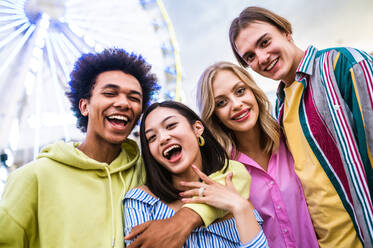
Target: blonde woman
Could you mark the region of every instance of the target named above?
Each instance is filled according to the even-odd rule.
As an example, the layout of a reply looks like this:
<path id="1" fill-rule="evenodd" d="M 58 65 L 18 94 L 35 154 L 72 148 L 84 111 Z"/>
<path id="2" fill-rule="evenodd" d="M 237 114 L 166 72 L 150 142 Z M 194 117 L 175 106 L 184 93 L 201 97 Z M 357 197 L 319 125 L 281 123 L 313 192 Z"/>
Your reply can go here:
<path id="1" fill-rule="evenodd" d="M 264 221 L 263 230 L 267 238 L 270 247 L 318 247 L 317 239 L 311 221 L 300 182 L 294 171 L 294 161 L 281 136 L 281 130 L 275 119 L 270 115 L 270 104 L 265 94 L 256 84 L 246 70 L 234 64 L 227 62 L 219 62 L 207 68 L 200 78 L 197 96 L 202 119 L 231 157 L 231 158 L 244 164 L 252 177 L 252 183 L 249 199 L 260 214 Z"/>

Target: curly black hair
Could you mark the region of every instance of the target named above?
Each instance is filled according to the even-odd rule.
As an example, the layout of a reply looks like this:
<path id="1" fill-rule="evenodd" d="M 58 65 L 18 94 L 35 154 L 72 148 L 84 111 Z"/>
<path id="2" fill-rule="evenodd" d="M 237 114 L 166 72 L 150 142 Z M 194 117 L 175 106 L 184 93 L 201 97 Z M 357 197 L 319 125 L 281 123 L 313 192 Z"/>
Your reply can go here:
<path id="1" fill-rule="evenodd" d="M 142 109 L 144 110 L 148 105 L 152 94 L 159 89 L 156 76 L 150 72 L 151 68 L 151 65 L 147 63 L 141 55 L 131 54 L 122 49 L 114 48 L 110 48 L 98 53 L 93 53 L 83 54 L 76 62 L 73 70 L 70 75 L 71 79 L 69 83 L 70 87 L 70 91 L 66 93 L 71 103 L 71 108 L 77 118 L 77 127 L 83 132 L 87 131 L 88 118 L 82 115 L 79 108 L 79 101 L 82 99 L 90 99 L 93 87 L 99 74 L 108 71 L 118 70 L 135 77 L 139 82 L 141 86 L 143 95 L 143 100 Z"/>

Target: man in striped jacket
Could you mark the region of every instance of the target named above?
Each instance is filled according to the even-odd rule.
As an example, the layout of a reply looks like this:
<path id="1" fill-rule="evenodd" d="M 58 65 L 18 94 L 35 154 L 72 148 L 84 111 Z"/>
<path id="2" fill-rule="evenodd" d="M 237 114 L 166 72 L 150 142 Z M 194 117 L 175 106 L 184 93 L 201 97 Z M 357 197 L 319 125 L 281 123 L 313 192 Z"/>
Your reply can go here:
<path id="1" fill-rule="evenodd" d="M 310 213 L 318 239 L 320 247 L 373 247 L 373 208 L 372 204 L 373 190 L 373 160 L 372 156 L 373 144 L 373 58 L 365 52 L 351 48 L 333 48 L 319 51 L 311 45 L 305 52 L 293 43 L 291 24 L 284 18 L 266 9 L 255 7 L 248 7 L 232 22 L 229 33 L 231 46 L 237 59 L 242 66 L 251 68 L 262 76 L 281 81 L 279 85 L 276 106 L 276 114 L 285 134 L 289 148 L 294 158 L 296 172 L 301 181 Z"/>

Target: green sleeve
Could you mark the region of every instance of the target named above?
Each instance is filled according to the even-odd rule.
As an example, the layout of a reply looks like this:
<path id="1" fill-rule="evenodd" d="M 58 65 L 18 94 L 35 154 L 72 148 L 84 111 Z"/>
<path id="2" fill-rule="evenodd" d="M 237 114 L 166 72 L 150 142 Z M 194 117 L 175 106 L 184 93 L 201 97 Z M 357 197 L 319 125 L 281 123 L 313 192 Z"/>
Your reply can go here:
<path id="1" fill-rule="evenodd" d="M 38 236 L 36 227 L 37 225 L 37 210 L 36 212 L 37 204 L 37 181 L 35 175 L 32 174 L 32 171 L 25 168 L 21 168 L 12 173 L 8 178 L 0 203 L 0 247 L 29 247 L 31 239 L 33 243 L 38 242 L 37 239 Z"/>
<path id="2" fill-rule="evenodd" d="M 25 233 L 23 228 L 20 226 L 18 224 L 8 213 L 3 207 L 0 207 L 0 228 L 1 232 L 0 237 L 0 247 L 4 248 L 17 247 L 26 247 L 27 241 Z"/>
<path id="3" fill-rule="evenodd" d="M 215 181 L 225 185 L 225 179 L 229 172 L 233 172 L 232 181 L 236 189 L 245 199 L 249 198 L 250 191 L 251 177 L 246 168 L 240 163 L 236 161 L 230 160 L 229 165 L 225 172 L 221 171 L 215 172 L 209 176 Z M 203 221 L 205 226 L 207 226 L 214 222 L 217 219 L 221 218 L 228 213 L 224 210 L 218 209 L 214 207 L 204 204 L 186 204 L 182 207 L 187 207 L 193 210 L 200 215 Z"/>

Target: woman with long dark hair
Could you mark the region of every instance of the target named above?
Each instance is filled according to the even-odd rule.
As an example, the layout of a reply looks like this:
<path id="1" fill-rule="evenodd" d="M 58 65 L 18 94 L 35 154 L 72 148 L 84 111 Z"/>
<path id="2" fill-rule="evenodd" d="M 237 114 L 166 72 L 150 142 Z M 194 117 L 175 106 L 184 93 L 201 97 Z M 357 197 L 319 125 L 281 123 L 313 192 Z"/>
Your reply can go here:
<path id="1" fill-rule="evenodd" d="M 243 165 L 234 161 L 229 161 L 224 149 L 220 145 L 198 116 L 184 104 L 170 101 L 160 103 L 155 103 L 146 110 L 142 118 L 140 129 L 141 146 L 146 170 L 146 182 L 144 186 L 129 191 L 125 196 L 124 203 L 125 234 L 129 233 L 134 226 L 150 220 L 163 219 L 170 217 L 181 208 L 184 203 L 182 199 L 184 191 L 188 189 L 191 184 L 195 187 L 200 199 L 207 199 L 206 203 L 231 213 L 205 228 L 201 227 L 195 229 L 185 243 L 185 247 L 267 247 L 267 242 L 260 226 L 261 218 L 247 200 L 251 178 Z M 217 171 L 224 171 L 228 173 L 225 186 L 211 180 Z M 232 179 L 235 185 L 243 185 L 246 189 L 242 197 L 233 188 Z M 204 181 L 199 183 L 200 178 Z"/>

